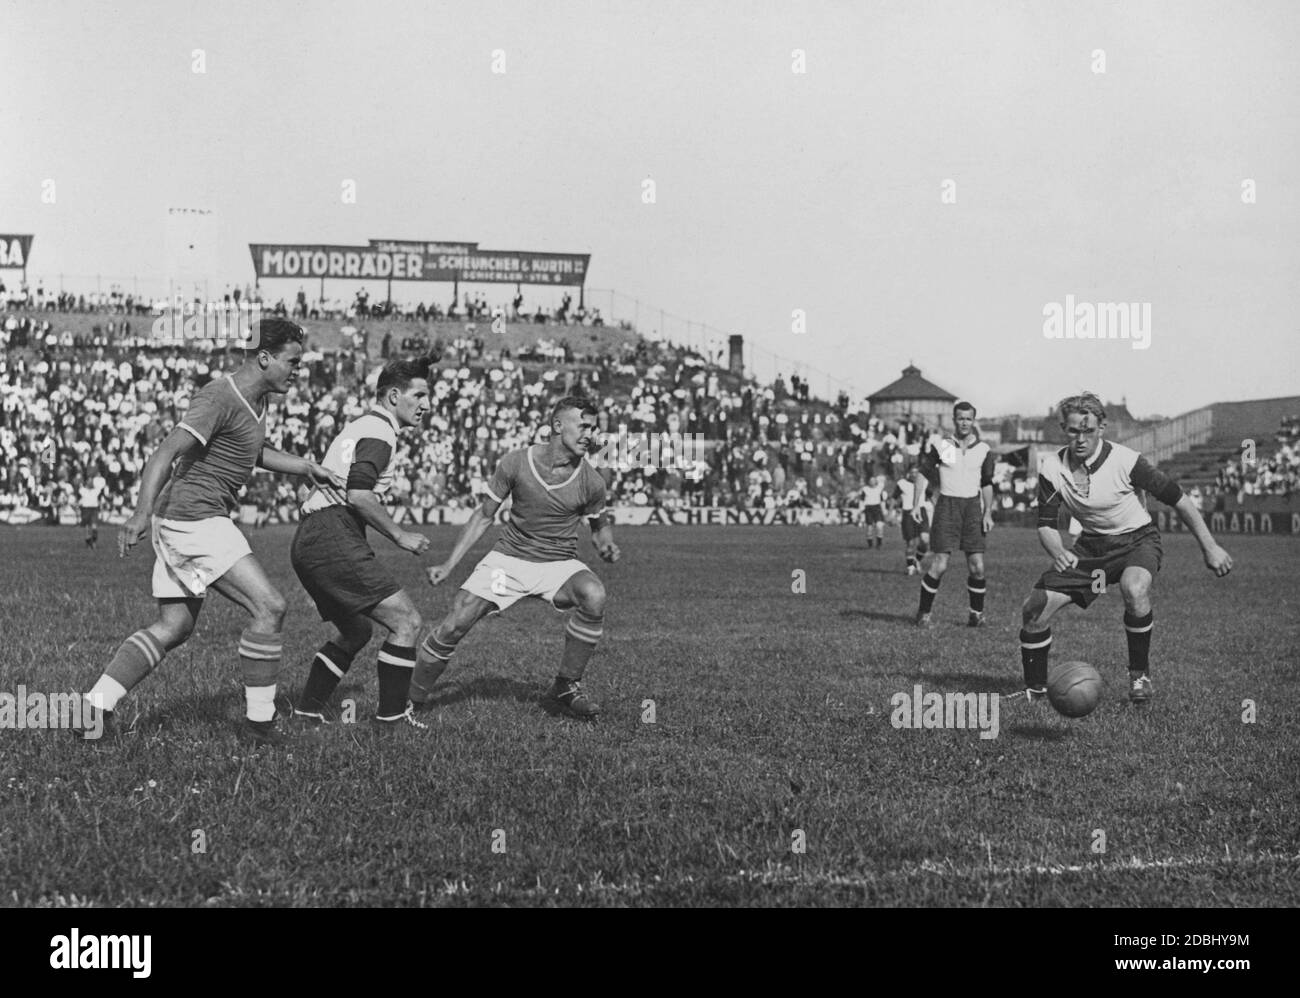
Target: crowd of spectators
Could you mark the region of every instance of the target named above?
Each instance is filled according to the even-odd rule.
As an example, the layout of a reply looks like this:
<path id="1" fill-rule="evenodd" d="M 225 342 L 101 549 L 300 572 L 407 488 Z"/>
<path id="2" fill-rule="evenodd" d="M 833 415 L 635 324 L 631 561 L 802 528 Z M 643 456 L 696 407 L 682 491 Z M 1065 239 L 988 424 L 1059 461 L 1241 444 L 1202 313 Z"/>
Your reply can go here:
<path id="1" fill-rule="evenodd" d="M 1300 415 L 1283 418 L 1274 438 L 1277 448 L 1267 457 L 1253 459 L 1245 454 L 1221 467 L 1216 478 L 1216 488 L 1220 495 L 1235 494 L 1239 502 L 1247 496 L 1277 495 L 1288 496 L 1300 491 Z"/>
<path id="2" fill-rule="evenodd" d="M 412 342 L 431 360 L 432 411 L 424 431 L 408 431 L 399 452 L 393 499 L 419 507 L 475 505 L 497 461 L 506 451 L 547 438 L 546 415 L 556 398 L 575 393 L 598 399 L 600 430 L 616 440 L 622 431 L 652 454 L 649 467 L 602 461 L 614 503 L 644 506 L 853 507 L 869 476 L 895 479 L 909 473 L 932 431 L 912 419 L 888 426 L 842 394 L 834 404 L 809 399 L 807 382 L 795 376 L 764 386 L 732 375 L 685 348 L 642 340 L 575 353 L 567 341 L 541 340 L 513 357 L 469 326 L 456 339 Z M 133 509 L 140 472 L 149 453 L 182 417 L 194 390 L 237 366 L 243 355 L 203 342 L 162 348 L 136 328 L 124 296 L 86 333 L 58 332 L 45 310 L 8 313 L 0 326 L 0 509 L 26 506 L 57 519 L 59 507 L 72 503 L 75 481 L 104 479 L 103 508 L 118 513 Z M 272 403 L 267 442 L 286 450 L 320 457 L 342 425 L 365 411 L 374 377 L 386 357 L 398 355 L 388 331 L 372 356 L 368 333 L 348 323 L 338 351 L 307 350 L 298 386 Z M 294 518 L 297 483 L 258 473 L 245 500 L 272 518 Z M 1000 464 L 998 486 L 1003 508 L 1018 508 L 1034 494 L 1022 471 Z M 659 449 L 651 452 L 649 434 L 659 434 Z"/>

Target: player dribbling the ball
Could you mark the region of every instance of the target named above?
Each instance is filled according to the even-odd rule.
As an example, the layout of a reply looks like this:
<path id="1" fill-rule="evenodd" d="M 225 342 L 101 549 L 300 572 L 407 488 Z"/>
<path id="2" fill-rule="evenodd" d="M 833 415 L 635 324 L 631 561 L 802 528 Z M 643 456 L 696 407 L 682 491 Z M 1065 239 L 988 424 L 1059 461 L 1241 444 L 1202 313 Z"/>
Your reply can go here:
<path id="1" fill-rule="evenodd" d="M 457 593 L 450 614 L 422 641 L 409 695 L 416 710 L 428 708 L 433 687 L 460 641 L 488 613 L 505 609 L 527 596 L 548 600 L 557 611 L 572 610 L 565 627 L 565 648 L 549 697 L 571 716 L 590 721 L 599 711 L 579 685 L 602 631 L 606 594 L 601 580 L 576 556 L 578 522 L 586 516 L 598 555 L 607 562 L 617 561 L 620 553 L 612 534 L 612 517 L 605 511 L 606 482 L 585 457 L 594 445 L 598 411 L 590 400 L 567 396 L 553 406 L 550 441 L 511 452 L 503 456 L 486 488 L 487 496 L 462 530 L 447 561 L 426 570 L 431 585 L 442 583 L 488 528 L 499 508 L 510 498 L 514 500 L 499 539 Z"/>
<path id="2" fill-rule="evenodd" d="M 1061 424 L 1070 439 L 1067 446 L 1042 458 L 1038 474 L 1038 530 L 1040 541 L 1052 560 L 1052 567 L 1037 581 L 1023 605 L 1020 638 L 1026 693 L 1030 702 L 1045 699 L 1051 636 L 1050 621 L 1069 602 L 1086 609 L 1107 586 L 1118 583 L 1125 603 L 1124 622 L 1128 647 L 1130 699 L 1138 707 L 1150 702 L 1149 653 L 1153 624 L 1149 587 L 1160 568 L 1162 553 L 1159 531 L 1145 507 L 1142 490 L 1176 510 L 1201 547 L 1206 567 L 1220 578 L 1232 571 L 1232 557 L 1216 543 L 1194 501 L 1170 478 L 1152 467 L 1137 451 L 1105 440 L 1106 415 L 1099 399 L 1090 392 L 1066 398 L 1059 405 Z M 1069 515 L 1082 524 L 1082 532 L 1072 551 L 1062 542 L 1062 519 Z"/>

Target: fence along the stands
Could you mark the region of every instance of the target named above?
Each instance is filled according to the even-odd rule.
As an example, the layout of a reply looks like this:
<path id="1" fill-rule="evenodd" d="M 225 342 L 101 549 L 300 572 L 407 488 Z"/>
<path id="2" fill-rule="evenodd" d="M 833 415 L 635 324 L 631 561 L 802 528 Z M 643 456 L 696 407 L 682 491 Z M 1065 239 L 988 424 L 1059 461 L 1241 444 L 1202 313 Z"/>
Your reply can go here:
<path id="1" fill-rule="evenodd" d="M 621 506 L 613 508 L 616 526 L 807 526 L 855 524 L 860 511 L 855 507 L 835 508 L 742 509 L 717 507 L 689 507 L 674 509 L 645 506 Z M 1211 530 L 1217 534 L 1263 534 L 1300 537 L 1300 497 L 1265 496 L 1248 498 L 1243 502 L 1227 501 L 1223 510 L 1205 514 Z M 390 509 L 396 522 L 417 525 L 461 525 L 468 520 L 471 508 L 398 506 Z M 23 507 L 12 510 L 0 510 L 0 524 L 24 525 L 48 522 L 46 513 Z M 1036 527 L 1037 510 L 1019 511 L 994 511 L 995 522 L 1002 527 Z M 1176 513 L 1158 503 L 1150 503 L 1151 513 L 1161 531 L 1174 533 L 1186 531 Z M 239 522 L 253 527 L 260 518 L 256 507 L 247 504 L 240 511 Z M 59 524 L 73 527 L 78 522 L 77 511 L 68 506 L 59 512 Z M 112 512 L 100 516 L 104 526 L 124 523 L 127 513 Z M 508 509 L 497 512 L 498 523 L 509 517 Z M 280 523 L 285 521 L 275 513 L 269 522 Z"/>
<path id="2" fill-rule="evenodd" d="M 1206 443 L 1211 439 L 1214 420 L 1213 407 L 1208 406 L 1175 417 L 1118 442 L 1144 455 L 1148 460 L 1157 465 L 1170 459 L 1176 454 L 1189 450 L 1194 446 Z"/>

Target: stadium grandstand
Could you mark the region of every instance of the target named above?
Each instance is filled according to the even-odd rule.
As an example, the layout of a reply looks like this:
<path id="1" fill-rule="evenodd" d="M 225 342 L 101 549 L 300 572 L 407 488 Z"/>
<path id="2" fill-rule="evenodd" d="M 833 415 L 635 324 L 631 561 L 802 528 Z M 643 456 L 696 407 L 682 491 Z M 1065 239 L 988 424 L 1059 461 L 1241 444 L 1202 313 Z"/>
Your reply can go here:
<path id="1" fill-rule="evenodd" d="M 524 310 L 520 296 L 496 305 L 468 294 L 458 308 L 372 306 L 361 292 L 351 304 L 278 300 L 269 312 L 294 316 L 309 332 L 300 384 L 272 405 L 268 441 L 289 451 L 320 455 L 338 428 L 364 411 L 376 371 L 389 356 L 424 356 L 430 359 L 434 399 L 429 431 L 404 439 L 393 502 L 417 510 L 474 506 L 500 455 L 546 437 L 545 415 L 554 399 L 577 392 L 598 399 L 603 433 L 694 435 L 705 443 L 693 459 L 656 468 L 617 466 L 604 469 L 616 504 L 671 509 L 690 507 L 857 510 L 860 491 L 872 475 L 894 480 L 909 473 L 928 440 L 943 429 L 953 394 L 923 379 L 915 366 L 873 395 L 856 400 L 845 390 L 833 401 L 816 398 L 799 374 L 762 383 L 745 375 L 734 353 L 726 367 L 694 347 L 645 338 L 628 322 L 607 323 L 599 311 L 563 300 L 553 309 Z M 239 364 L 239 352 L 202 339 L 163 344 L 151 333 L 155 319 L 173 307 L 167 299 L 143 300 L 115 285 L 108 292 L 47 294 L 24 286 L 6 291 L 0 331 L 0 521 L 74 523 L 77 485 L 103 479 L 102 514 L 107 521 L 123 518 L 134 505 L 138 476 L 151 449 L 176 425 L 196 389 Z M 1140 449 L 1186 483 L 1208 512 L 1230 495 L 1289 495 L 1297 490 L 1300 397 L 1215 405 L 1156 424 L 1134 420 L 1119 403 L 1111 435 Z M 1004 417 L 981 422 L 998 453 L 995 506 L 1002 516 L 1034 505 L 1036 454 L 1060 436 L 1052 413 L 1039 422 Z M 297 484 L 267 473 L 256 475 L 244 501 L 255 523 L 295 520 Z M 247 311 L 252 292 L 235 288 L 218 301 L 190 303 L 209 313 Z M 1248 438 L 1258 445 L 1244 462 L 1240 443 Z"/>

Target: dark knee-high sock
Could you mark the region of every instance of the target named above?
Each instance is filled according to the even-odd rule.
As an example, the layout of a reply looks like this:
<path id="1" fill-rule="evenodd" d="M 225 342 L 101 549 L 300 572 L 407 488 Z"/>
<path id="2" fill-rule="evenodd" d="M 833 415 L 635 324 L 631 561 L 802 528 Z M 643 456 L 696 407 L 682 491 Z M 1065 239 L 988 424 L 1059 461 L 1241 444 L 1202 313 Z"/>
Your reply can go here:
<path id="1" fill-rule="evenodd" d="M 407 707 L 408 693 L 416 660 L 416 649 L 414 645 L 405 646 L 387 642 L 381 647 L 378 657 L 379 701 L 377 716 L 381 719 L 392 719 L 404 713 Z"/>
<path id="2" fill-rule="evenodd" d="M 930 612 L 941 582 L 941 578 L 936 578 L 928 573 L 921 579 L 921 586 L 919 612 L 926 613 Z"/>
<path id="3" fill-rule="evenodd" d="M 1153 627 L 1153 610 L 1142 616 L 1135 616 L 1126 611 L 1124 616 L 1129 662 L 1129 671 L 1134 672 L 1149 672 L 1149 653 Z"/>
<path id="4" fill-rule="evenodd" d="M 566 623 L 566 635 L 565 648 L 558 674 L 561 678 L 580 680 L 603 632 L 603 615 L 593 615 L 580 610 L 575 610 Z"/>
<path id="5" fill-rule="evenodd" d="M 1038 632 L 1031 632 L 1022 628 L 1020 634 L 1023 673 L 1026 687 L 1040 689 L 1046 686 L 1048 667 L 1048 660 L 1052 639 L 1050 627 Z"/>
<path id="6" fill-rule="evenodd" d="M 307 681 L 300 699 L 300 708 L 305 712 L 319 713 L 327 704 L 341 680 L 350 668 L 355 654 L 347 652 L 331 641 L 323 645 L 314 656 Z"/>
<path id="7" fill-rule="evenodd" d="M 411 676 L 408 697 L 413 703 L 425 703 L 431 698 L 433 687 L 450 663 L 450 659 L 456 648 L 456 643 L 441 638 L 437 630 L 428 635 L 419 647 L 415 667 Z"/>
<path id="8" fill-rule="evenodd" d="M 986 591 L 986 580 L 970 575 L 967 580 L 970 611 L 983 613 Z"/>

